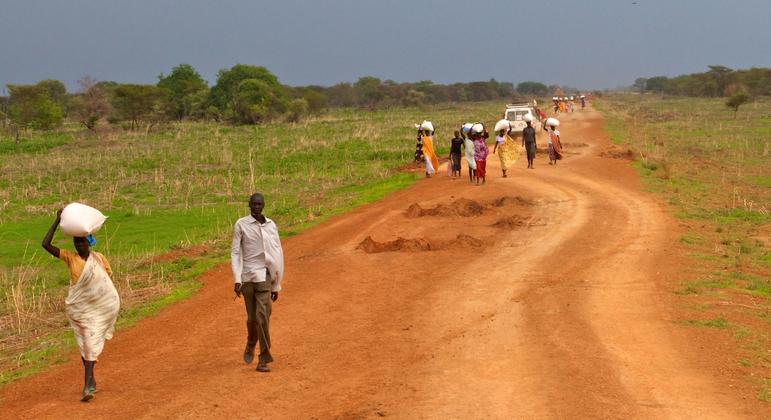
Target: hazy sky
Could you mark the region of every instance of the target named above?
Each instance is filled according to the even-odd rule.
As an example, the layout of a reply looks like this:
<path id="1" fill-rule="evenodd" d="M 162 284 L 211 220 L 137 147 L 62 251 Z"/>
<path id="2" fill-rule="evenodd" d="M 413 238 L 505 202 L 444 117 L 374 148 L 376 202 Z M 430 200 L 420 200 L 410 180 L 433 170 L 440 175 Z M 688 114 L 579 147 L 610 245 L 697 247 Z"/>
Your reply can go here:
<path id="1" fill-rule="evenodd" d="M 82 75 L 125 83 L 156 83 L 158 75 L 181 63 L 190 63 L 213 85 L 218 70 L 239 63 L 267 66 L 286 85 L 329 85 L 369 75 L 401 82 L 427 80 L 443 83 L 494 79 L 515 82 L 532 80 L 591 89 L 631 84 L 637 76 L 674 75 L 705 70 L 708 64 L 721 64 L 734 68 L 771 67 L 771 0 L 478 0 L 472 1 L 448 0 L 274 0 L 0 0 L 0 87 L 8 83 L 31 83 L 48 78 L 63 80 L 71 90 Z"/>

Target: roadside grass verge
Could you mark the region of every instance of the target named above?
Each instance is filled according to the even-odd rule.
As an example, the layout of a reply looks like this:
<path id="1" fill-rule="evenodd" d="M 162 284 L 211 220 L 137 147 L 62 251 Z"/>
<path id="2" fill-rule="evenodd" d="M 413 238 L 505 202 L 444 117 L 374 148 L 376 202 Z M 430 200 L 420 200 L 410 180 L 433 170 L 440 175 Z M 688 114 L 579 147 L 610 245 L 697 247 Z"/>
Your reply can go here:
<path id="1" fill-rule="evenodd" d="M 340 108 L 298 123 L 233 126 L 210 123 L 178 122 L 147 132 L 104 128 L 95 135 L 68 126 L 56 133 L 27 133 L 18 147 L 9 137 L 0 139 L 0 283 L 0 385 L 38 371 L 44 366 L 64 360 L 74 346 L 64 313 L 63 303 L 69 283 L 64 266 L 41 249 L 40 242 L 51 223 L 56 209 L 76 200 L 101 209 L 110 218 L 97 235 L 97 250 L 109 257 L 122 302 L 118 328 L 126 327 L 168 305 L 191 295 L 196 289 L 198 274 L 226 259 L 232 222 L 249 212 L 246 203 L 249 194 L 259 190 L 266 195 L 266 214 L 276 220 L 283 236 L 292 235 L 332 217 L 406 187 L 421 177 L 421 166 L 411 164 L 415 148 L 414 124 L 430 118 L 437 129 L 435 141 L 440 159 L 447 157 L 453 129 L 471 119 L 493 122 L 499 118 L 503 103 L 487 102 L 367 111 Z M 53 243 L 61 248 L 72 248 L 71 239 L 57 233 Z"/>
<path id="2" fill-rule="evenodd" d="M 595 101 L 595 106 L 605 115 L 606 127 L 614 143 L 630 148 L 638 158 L 633 164 L 641 176 L 646 189 L 662 197 L 685 230 L 679 241 L 692 262 L 683 270 L 683 280 L 673 291 L 685 299 L 694 316 L 682 324 L 700 327 L 732 330 L 738 346 L 747 354 L 742 359 L 751 367 L 756 377 L 771 378 L 771 339 L 768 328 L 771 310 L 771 104 L 771 98 L 760 98 L 742 108 L 735 120 L 721 99 L 674 98 L 646 95 L 612 95 Z M 768 401 L 768 378 L 759 397 Z"/>

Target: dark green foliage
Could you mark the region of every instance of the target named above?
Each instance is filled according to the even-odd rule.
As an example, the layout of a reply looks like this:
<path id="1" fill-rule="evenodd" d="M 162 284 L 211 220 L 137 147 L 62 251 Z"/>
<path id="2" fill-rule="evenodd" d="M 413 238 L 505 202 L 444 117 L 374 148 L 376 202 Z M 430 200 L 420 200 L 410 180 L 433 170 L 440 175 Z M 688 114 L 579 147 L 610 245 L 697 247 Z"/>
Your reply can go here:
<path id="1" fill-rule="evenodd" d="M 726 106 L 734 110 L 734 119 L 737 113 L 740 106 L 748 102 L 750 98 L 746 92 L 737 92 L 730 97 L 725 103 Z"/>
<path id="2" fill-rule="evenodd" d="M 666 82 L 668 78 L 664 76 L 658 76 L 647 79 L 645 89 L 647 91 L 655 92 L 659 93 L 664 91 Z"/>
<path id="3" fill-rule="evenodd" d="M 200 97 L 208 92 L 208 87 L 206 82 L 194 68 L 188 64 L 180 64 L 172 69 L 172 72 L 167 76 L 161 74 L 159 77 L 158 87 L 168 89 L 171 93 L 171 97 L 175 107 L 174 114 L 176 118 L 181 119 L 193 115 L 193 113 L 199 111 L 203 103 Z"/>
<path id="4" fill-rule="evenodd" d="M 515 92 L 513 84 L 506 82 L 498 82 L 494 79 L 484 82 L 456 83 L 448 85 L 436 84 L 429 80 L 425 80 L 412 83 L 397 83 L 390 80 L 382 81 L 375 77 L 368 76 L 360 78 L 355 84 L 342 83 L 320 90 L 328 99 L 329 105 L 333 107 L 353 107 L 382 108 L 398 106 L 409 106 L 453 102 L 480 101 L 503 99 L 511 100 Z"/>
<path id="5" fill-rule="evenodd" d="M 648 79 L 645 85 L 645 91 L 681 96 L 708 97 L 718 97 L 731 96 L 740 91 L 746 92 L 750 97 L 771 95 L 771 68 L 752 68 L 745 70 L 733 70 L 727 67 L 719 65 L 710 65 L 707 72 L 682 75 L 672 78 L 659 76 Z M 635 83 L 634 87 L 639 90 L 638 81 L 645 78 L 640 78 Z"/>
<path id="6" fill-rule="evenodd" d="M 288 98 L 285 87 L 279 83 L 278 78 L 264 67 L 238 64 L 229 69 L 219 71 L 216 85 L 210 90 L 208 103 L 216 108 L 225 119 L 240 123 L 257 123 L 273 118 L 282 114 L 286 111 L 288 104 Z"/>
<path id="7" fill-rule="evenodd" d="M 151 126 L 157 123 L 167 121 L 174 113 L 174 106 L 171 93 L 168 89 L 161 88 L 151 85 L 123 84 L 114 88 L 112 92 L 112 99 L 113 113 L 110 120 L 117 122 L 122 121 L 130 122 L 130 128 L 135 128 L 144 122 Z"/>
<path id="8" fill-rule="evenodd" d="M 539 82 L 529 81 L 518 83 L 516 90 L 521 94 L 525 95 L 544 96 L 549 94 L 549 88 L 544 84 Z"/>
<path id="9" fill-rule="evenodd" d="M 62 95 L 59 87 L 63 88 L 61 82 L 49 80 L 33 85 L 8 85 L 9 94 L 8 111 L 8 116 L 13 124 L 22 129 L 30 128 L 48 130 L 60 126 L 63 120 L 64 112 L 61 102 L 65 96 L 66 89 Z"/>

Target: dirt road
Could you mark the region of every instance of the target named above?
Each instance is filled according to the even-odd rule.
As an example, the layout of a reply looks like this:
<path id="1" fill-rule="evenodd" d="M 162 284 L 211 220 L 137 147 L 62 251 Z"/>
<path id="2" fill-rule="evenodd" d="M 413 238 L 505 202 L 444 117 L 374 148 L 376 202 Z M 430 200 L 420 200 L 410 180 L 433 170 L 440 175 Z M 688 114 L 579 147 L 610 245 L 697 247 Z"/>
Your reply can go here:
<path id="1" fill-rule="evenodd" d="M 679 228 L 656 199 L 642 192 L 628 161 L 600 156 L 609 146 L 599 114 L 589 111 L 563 116 L 561 130 L 568 155 L 557 167 L 548 166 L 544 154 L 537 157 L 535 170 L 527 170 L 522 159 L 501 179 L 496 155 L 489 156 L 489 184 L 479 188 L 441 175 L 286 240 L 287 283 L 271 318 L 275 361 L 272 374 L 259 374 L 240 360 L 245 338 L 243 302 L 232 300 L 230 272 L 226 264 L 204 276 L 205 286 L 195 297 L 121 332 L 108 344 L 96 371 L 100 390 L 93 403 L 78 403 L 82 367 L 74 354 L 71 362 L 8 387 L 0 392 L 2 418 L 342 418 L 394 417 L 399 418 L 763 418 L 771 415 L 766 405 L 754 399 L 750 385 L 723 368 L 724 355 L 696 329 L 676 324 L 678 308 L 673 294 L 682 264 L 676 248 Z M 545 136 L 539 133 L 540 146 L 545 146 Z"/>

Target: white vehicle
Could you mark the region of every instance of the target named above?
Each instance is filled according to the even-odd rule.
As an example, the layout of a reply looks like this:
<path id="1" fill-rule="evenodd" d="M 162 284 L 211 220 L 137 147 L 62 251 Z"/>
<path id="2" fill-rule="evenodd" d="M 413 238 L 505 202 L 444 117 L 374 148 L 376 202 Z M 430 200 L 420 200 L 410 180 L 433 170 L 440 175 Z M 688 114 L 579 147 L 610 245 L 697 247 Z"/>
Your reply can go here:
<path id="1" fill-rule="evenodd" d="M 511 135 L 521 135 L 522 131 L 527 125 L 524 119 L 525 115 L 530 115 L 532 118 L 532 124 L 536 131 L 540 130 L 541 126 L 541 123 L 536 112 L 534 103 L 521 103 L 517 104 L 507 104 L 504 114 L 504 119 L 510 121 L 511 131 Z"/>

